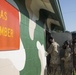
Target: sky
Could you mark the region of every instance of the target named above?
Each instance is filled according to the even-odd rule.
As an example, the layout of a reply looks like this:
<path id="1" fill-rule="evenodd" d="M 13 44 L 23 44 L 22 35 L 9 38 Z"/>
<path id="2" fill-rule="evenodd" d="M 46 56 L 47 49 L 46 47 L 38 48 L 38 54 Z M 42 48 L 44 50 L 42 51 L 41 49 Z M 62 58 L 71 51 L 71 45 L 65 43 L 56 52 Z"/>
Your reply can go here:
<path id="1" fill-rule="evenodd" d="M 68 31 L 73 32 L 71 31 L 76 31 L 76 0 L 59 0 L 60 2 L 60 4 L 61 8 L 64 21 L 66 29 L 66 31 Z"/>

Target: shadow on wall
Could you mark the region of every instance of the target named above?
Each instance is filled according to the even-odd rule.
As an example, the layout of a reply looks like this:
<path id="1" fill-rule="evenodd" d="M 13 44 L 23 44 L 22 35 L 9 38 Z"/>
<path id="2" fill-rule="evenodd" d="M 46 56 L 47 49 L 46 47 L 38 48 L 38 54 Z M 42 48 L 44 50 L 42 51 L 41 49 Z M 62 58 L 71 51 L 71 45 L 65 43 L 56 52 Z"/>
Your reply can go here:
<path id="1" fill-rule="evenodd" d="M 53 32 L 51 33 L 54 38 L 56 42 L 58 42 L 60 46 L 62 46 L 64 42 L 64 41 L 69 40 L 71 41 L 72 39 L 72 34 L 69 32 L 64 32 L 56 33 L 58 32 Z"/>

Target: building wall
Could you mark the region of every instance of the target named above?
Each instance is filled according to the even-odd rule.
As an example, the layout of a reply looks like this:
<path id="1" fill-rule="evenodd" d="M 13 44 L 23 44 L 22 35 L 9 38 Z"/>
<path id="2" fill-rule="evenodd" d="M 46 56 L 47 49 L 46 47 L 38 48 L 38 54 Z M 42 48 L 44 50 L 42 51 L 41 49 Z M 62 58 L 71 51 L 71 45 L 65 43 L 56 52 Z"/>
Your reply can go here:
<path id="1" fill-rule="evenodd" d="M 7 62 L 8 66 L 7 67 L 9 67 L 9 62 L 10 64 L 11 62 L 10 67 L 11 68 L 7 68 L 6 72 L 5 71 L 5 67 L 6 67 L 5 65 L 4 70 L 3 68 L 1 72 L 0 70 L 0 75 L 5 75 L 4 72 L 8 75 L 9 75 L 13 72 L 11 71 L 10 70 L 13 70 L 13 69 L 11 69 L 13 64 L 14 67 L 14 70 L 13 75 L 44 75 L 44 71 L 46 64 L 45 49 L 45 41 L 44 32 L 44 28 L 40 25 L 42 25 L 38 19 L 35 19 L 35 17 L 34 13 L 32 19 L 30 16 L 30 12 L 26 6 L 26 2 L 25 4 L 23 0 L 19 1 L 21 0 L 14 0 L 13 2 L 12 0 L 11 4 L 14 5 L 14 7 L 12 5 L 13 8 L 15 7 L 16 11 L 17 9 L 19 14 L 19 18 L 20 34 L 20 46 L 18 50 L 14 51 L 15 50 L 10 51 L 6 50 L 7 51 L 0 52 L 0 60 L 4 62 L 9 61 Z M 3 63 L 4 66 L 4 64 L 6 65 L 6 63 Z M 9 74 L 9 70 L 11 72 Z M 10 2 L 9 0 L 6 1 L 9 1 L 10 4 Z M 13 20 L 12 18 L 11 20 Z"/>

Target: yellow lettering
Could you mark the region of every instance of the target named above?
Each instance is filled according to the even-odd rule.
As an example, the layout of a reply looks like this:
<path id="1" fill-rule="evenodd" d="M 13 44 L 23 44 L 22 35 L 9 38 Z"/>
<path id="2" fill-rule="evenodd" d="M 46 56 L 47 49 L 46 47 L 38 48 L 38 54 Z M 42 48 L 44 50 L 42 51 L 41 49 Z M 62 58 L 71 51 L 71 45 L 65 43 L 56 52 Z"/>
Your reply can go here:
<path id="1" fill-rule="evenodd" d="M 13 37 L 13 30 L 10 28 L 8 28 L 0 26 L 0 36 L 2 36 Z"/>
<path id="2" fill-rule="evenodd" d="M 0 18 L 4 20 L 7 20 L 7 12 L 5 12 L 2 10 L 0 10 Z"/>
<path id="3" fill-rule="evenodd" d="M 0 36 L 3 32 L 2 27 L 0 25 Z"/>
<path id="4" fill-rule="evenodd" d="M 8 29 L 8 37 L 13 37 L 13 30 L 9 28 Z"/>
<path id="5" fill-rule="evenodd" d="M 2 29 L 4 30 L 3 35 L 6 36 L 7 36 L 7 28 L 5 27 Z"/>
<path id="6" fill-rule="evenodd" d="M 7 20 L 7 12 L 4 12 L 4 19 Z"/>
<path id="7" fill-rule="evenodd" d="M 1 10 L 1 17 L 3 17 L 3 10 Z"/>

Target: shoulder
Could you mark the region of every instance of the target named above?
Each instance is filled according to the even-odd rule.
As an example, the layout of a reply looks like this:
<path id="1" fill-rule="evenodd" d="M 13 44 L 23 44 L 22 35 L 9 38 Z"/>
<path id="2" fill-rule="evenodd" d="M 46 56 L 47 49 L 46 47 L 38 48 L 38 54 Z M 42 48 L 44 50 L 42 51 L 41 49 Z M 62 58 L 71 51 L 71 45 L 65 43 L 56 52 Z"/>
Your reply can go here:
<path id="1" fill-rule="evenodd" d="M 56 42 L 54 42 L 53 45 L 58 46 L 60 45 Z"/>

